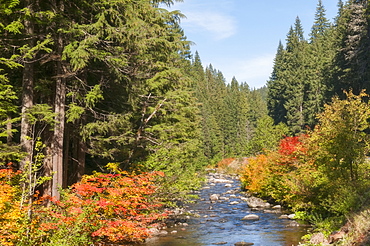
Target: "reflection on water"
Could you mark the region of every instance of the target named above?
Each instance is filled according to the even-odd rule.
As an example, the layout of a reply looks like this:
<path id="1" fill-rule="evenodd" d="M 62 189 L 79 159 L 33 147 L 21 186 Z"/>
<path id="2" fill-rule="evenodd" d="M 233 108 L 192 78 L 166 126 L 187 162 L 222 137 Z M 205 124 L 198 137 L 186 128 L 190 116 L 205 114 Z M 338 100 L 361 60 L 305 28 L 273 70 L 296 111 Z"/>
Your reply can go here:
<path id="1" fill-rule="evenodd" d="M 292 221 L 278 218 L 280 214 L 265 213 L 262 211 L 252 211 L 239 197 L 240 195 L 239 190 L 240 184 L 238 180 L 234 180 L 232 187 L 225 187 L 225 183 L 217 183 L 209 189 L 203 189 L 200 193 L 200 198 L 195 204 L 190 204 L 188 209 L 200 216 L 196 218 L 192 218 L 187 221 L 188 226 L 184 227 L 180 226 L 167 229 L 170 232 L 176 230 L 175 234 L 170 233 L 164 236 L 153 238 L 142 246 L 205 246 L 218 244 L 223 245 L 233 245 L 237 242 L 247 242 L 254 243 L 255 246 L 285 246 L 298 245 L 301 237 L 306 233 L 307 227 L 299 227 L 291 225 Z M 209 200 L 210 195 L 216 193 L 229 198 L 229 201 L 220 201 L 212 204 Z M 246 221 L 240 220 L 246 215 L 251 213 L 259 215 L 261 219 L 254 221 Z M 236 193 L 226 193 L 232 190 L 236 190 Z M 239 202 L 238 204 L 230 205 L 233 201 Z"/>

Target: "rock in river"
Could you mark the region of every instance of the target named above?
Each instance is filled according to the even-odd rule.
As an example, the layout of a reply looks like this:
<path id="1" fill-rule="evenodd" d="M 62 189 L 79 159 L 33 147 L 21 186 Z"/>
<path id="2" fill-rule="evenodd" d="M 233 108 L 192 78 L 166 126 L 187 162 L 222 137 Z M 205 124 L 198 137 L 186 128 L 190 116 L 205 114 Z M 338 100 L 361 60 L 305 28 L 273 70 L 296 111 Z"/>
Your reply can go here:
<path id="1" fill-rule="evenodd" d="M 219 199 L 219 195 L 217 194 L 212 194 L 209 199 L 212 201 L 217 201 Z"/>
<path id="2" fill-rule="evenodd" d="M 241 219 L 244 220 L 259 220 L 260 217 L 258 215 L 252 214 L 250 214 L 245 216 Z"/>
<path id="3" fill-rule="evenodd" d="M 270 203 L 268 203 L 263 200 L 259 198 L 255 197 L 251 196 L 253 197 L 249 197 L 245 199 L 242 200 L 245 200 L 250 208 L 269 208 L 271 206 Z"/>
<path id="4" fill-rule="evenodd" d="M 249 246 L 254 245 L 254 243 L 242 242 L 238 242 L 233 245 L 238 246 Z"/>

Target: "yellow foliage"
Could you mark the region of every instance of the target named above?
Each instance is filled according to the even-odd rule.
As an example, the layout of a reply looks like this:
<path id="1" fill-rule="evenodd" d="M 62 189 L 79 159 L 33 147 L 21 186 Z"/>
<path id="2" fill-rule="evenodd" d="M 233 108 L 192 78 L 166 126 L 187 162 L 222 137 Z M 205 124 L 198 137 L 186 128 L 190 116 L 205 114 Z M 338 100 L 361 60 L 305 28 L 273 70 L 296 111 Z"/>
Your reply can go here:
<path id="1" fill-rule="evenodd" d="M 242 175 L 241 180 L 245 187 L 243 187 L 253 192 L 261 192 L 266 184 L 267 181 L 270 174 L 269 173 L 269 161 L 268 156 L 264 155 L 257 155 L 259 156 L 249 158 L 248 163 L 244 168 L 242 172 Z"/>
<path id="2" fill-rule="evenodd" d="M 9 182 L 17 173 L 9 169 L 0 170 L 0 245 L 15 245 L 12 243 L 16 240 L 16 236 L 19 229 L 20 224 L 20 220 L 23 218 L 24 212 L 20 207 L 20 203 L 18 199 L 17 193 L 18 191 L 16 187 L 10 185 Z"/>

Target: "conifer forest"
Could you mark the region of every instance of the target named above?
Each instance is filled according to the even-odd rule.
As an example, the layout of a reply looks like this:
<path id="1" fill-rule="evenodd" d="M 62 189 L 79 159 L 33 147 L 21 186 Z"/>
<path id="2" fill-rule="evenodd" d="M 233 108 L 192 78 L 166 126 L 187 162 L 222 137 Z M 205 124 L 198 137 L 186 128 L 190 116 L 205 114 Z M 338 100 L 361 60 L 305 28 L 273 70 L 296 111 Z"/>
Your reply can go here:
<path id="1" fill-rule="evenodd" d="M 327 19 L 323 2 L 319 0 L 311 30 L 303 30 L 299 16 L 288 30 L 286 40 L 278 45 L 271 76 L 263 88 L 252 88 L 244 81 L 226 80 L 221 71 L 211 65 L 203 66 L 200 53 L 191 51 L 192 41 L 187 39 L 181 26 L 182 12 L 167 9 L 177 0 L 1 0 L 0 6 L 0 245 L 92 245 L 103 242 L 109 243 L 140 242 L 150 236 L 149 228 L 167 217 L 177 201 L 189 199 L 189 191 L 199 189 L 207 168 L 217 168 L 224 159 L 248 158 L 248 163 L 238 170 L 244 189 L 281 204 L 325 235 L 347 225 L 350 231 L 340 245 L 365 245 L 369 238 L 370 222 L 370 103 L 370 0 L 338 1 L 338 14 L 332 22 Z"/>

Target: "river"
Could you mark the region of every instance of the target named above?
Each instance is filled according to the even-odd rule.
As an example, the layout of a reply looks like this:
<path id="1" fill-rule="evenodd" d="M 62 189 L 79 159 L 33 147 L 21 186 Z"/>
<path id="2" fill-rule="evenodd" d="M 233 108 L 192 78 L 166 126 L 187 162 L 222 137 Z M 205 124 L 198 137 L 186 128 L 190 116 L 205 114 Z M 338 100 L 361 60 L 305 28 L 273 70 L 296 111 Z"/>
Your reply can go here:
<path id="1" fill-rule="evenodd" d="M 198 216 L 190 216 L 185 222 L 175 226 L 167 228 L 163 235 L 148 240 L 143 246 L 201 246 L 222 245 L 233 246 L 238 242 L 245 242 L 252 243 L 256 246 L 287 246 L 298 245 L 301 237 L 307 233 L 308 226 L 297 226 L 296 222 L 289 219 L 283 219 L 279 218 L 282 213 L 273 213 L 249 208 L 245 201 L 241 200 L 242 194 L 240 188 L 240 184 L 239 180 L 230 176 L 220 176 L 224 179 L 226 177 L 230 182 L 229 184 L 221 183 L 211 183 L 210 181 L 220 177 L 218 174 L 210 174 L 208 183 L 199 192 L 199 199 L 194 203 L 187 206 L 187 210 Z M 259 220 L 241 220 L 247 214 L 255 214 L 259 216 Z M 211 194 L 217 194 L 225 200 L 210 201 Z"/>

